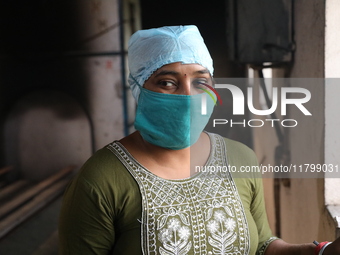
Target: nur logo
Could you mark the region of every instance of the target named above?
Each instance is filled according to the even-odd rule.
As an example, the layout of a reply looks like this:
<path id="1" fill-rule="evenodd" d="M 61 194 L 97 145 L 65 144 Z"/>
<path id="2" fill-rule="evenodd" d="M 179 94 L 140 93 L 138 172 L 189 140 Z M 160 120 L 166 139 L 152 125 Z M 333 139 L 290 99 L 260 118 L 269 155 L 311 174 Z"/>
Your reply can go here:
<path id="1" fill-rule="evenodd" d="M 214 105 L 216 105 L 218 99 L 219 105 L 222 105 L 222 101 L 220 96 L 216 90 L 211 86 L 207 84 L 203 83 L 200 85 L 203 85 L 207 87 L 208 88 L 198 88 L 200 89 L 207 93 L 207 94 L 203 94 L 202 93 L 201 109 L 201 113 L 202 115 L 206 115 L 207 113 L 207 95 L 208 94 L 212 99 L 214 101 Z M 214 92 L 215 96 L 213 94 Z"/>

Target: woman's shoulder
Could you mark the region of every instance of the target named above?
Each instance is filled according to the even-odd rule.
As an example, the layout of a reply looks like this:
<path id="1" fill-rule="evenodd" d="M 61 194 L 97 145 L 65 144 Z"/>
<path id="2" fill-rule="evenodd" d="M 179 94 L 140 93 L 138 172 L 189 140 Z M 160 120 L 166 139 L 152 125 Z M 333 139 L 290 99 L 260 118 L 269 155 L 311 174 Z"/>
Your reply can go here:
<path id="1" fill-rule="evenodd" d="M 245 154 L 249 154 L 247 155 L 252 156 L 254 155 L 254 151 L 249 147 L 245 144 L 235 140 L 233 140 L 229 138 L 223 137 L 224 140 L 226 144 L 227 148 L 229 152 L 235 152 Z"/>
<path id="2" fill-rule="evenodd" d="M 124 165 L 114 153 L 109 149 L 117 142 L 113 142 L 105 146 L 94 153 L 83 165 L 78 172 L 75 178 L 78 181 L 85 182 L 95 188 L 101 189 L 106 188 L 118 187 L 121 183 L 125 183 L 125 185 L 132 183 L 133 185 L 133 180 L 131 180 L 131 176 Z"/>
<path id="3" fill-rule="evenodd" d="M 220 141 L 215 143 L 221 143 L 225 146 L 220 146 L 225 148 L 225 155 L 227 159 L 227 163 L 230 171 L 234 179 L 241 179 L 245 182 L 253 182 L 257 179 L 261 177 L 258 171 L 258 162 L 257 157 L 255 153 L 251 148 L 244 144 L 238 141 L 229 138 L 223 137 L 217 134 L 210 134 L 216 139 Z"/>
<path id="4" fill-rule="evenodd" d="M 240 142 L 229 138 L 224 137 L 218 134 L 213 133 L 209 133 L 209 135 L 224 142 L 228 158 L 233 161 L 237 161 L 241 160 L 243 162 L 248 161 L 248 162 L 253 164 L 257 164 L 257 158 L 255 152 L 249 147 L 243 143 Z"/>

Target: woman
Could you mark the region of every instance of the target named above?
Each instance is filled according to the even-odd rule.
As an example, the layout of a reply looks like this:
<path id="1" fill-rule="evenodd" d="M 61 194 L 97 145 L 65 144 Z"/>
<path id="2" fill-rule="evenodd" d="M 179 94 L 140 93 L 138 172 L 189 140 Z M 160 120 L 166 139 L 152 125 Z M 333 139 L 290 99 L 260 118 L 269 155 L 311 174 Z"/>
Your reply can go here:
<path id="1" fill-rule="evenodd" d="M 242 166 L 257 165 L 256 157 L 250 149 L 240 143 L 223 138 L 219 135 L 202 132 L 213 110 L 213 101 L 209 96 L 205 96 L 207 113 L 201 113 L 204 92 L 212 85 L 213 66 L 211 57 L 196 26 L 173 26 L 139 31 L 132 36 L 129 43 L 129 65 L 130 71 L 129 82 L 138 104 L 135 123 L 136 132 L 99 150 L 84 165 L 65 193 L 60 219 L 60 254 L 208 254 L 314 254 L 316 248 L 315 244 L 291 245 L 273 236 L 269 228 L 265 211 L 261 178 L 254 176 L 234 176 L 228 171 L 212 171 L 213 167 L 230 166 L 238 169 Z M 338 245 L 334 242 L 325 249 L 324 254 L 340 254 L 335 252 Z M 318 249 L 327 247 L 319 244 Z M 199 172 L 195 169 L 206 169 Z"/>

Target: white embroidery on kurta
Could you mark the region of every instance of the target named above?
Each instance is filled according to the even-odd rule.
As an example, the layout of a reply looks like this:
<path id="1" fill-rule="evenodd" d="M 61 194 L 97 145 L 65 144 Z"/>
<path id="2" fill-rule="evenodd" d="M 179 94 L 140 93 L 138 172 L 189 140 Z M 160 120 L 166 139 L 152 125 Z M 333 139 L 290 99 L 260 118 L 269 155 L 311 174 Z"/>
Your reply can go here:
<path id="1" fill-rule="evenodd" d="M 163 247 L 159 248 L 160 254 L 169 255 L 178 255 L 187 254 L 191 247 L 192 243 L 189 239 L 191 235 L 191 231 L 189 227 L 183 226 L 180 220 L 176 218 L 171 218 L 167 224 L 167 226 L 161 230 L 158 234 L 158 238 L 162 243 Z"/>
<path id="2" fill-rule="evenodd" d="M 249 253 L 250 244 L 248 226 L 242 203 L 239 196 L 234 182 L 229 172 L 216 173 L 208 172 L 198 174 L 194 177 L 182 180 L 166 180 L 156 176 L 144 168 L 126 151 L 117 143 L 112 143 L 108 148 L 118 156 L 138 183 L 142 198 L 142 249 L 144 254 L 179 255 L 192 254 L 211 255 L 215 254 L 224 255 L 241 255 Z M 217 135 L 210 135 L 213 151 L 206 165 L 228 165 L 223 138 Z"/>
<path id="3" fill-rule="evenodd" d="M 237 234 L 235 231 L 236 223 L 234 219 L 227 217 L 225 211 L 217 210 L 214 214 L 213 220 L 210 220 L 207 225 L 207 229 L 212 234 L 208 238 L 209 244 L 213 246 L 213 250 L 214 254 L 226 254 L 234 249 L 233 244 L 237 238 Z"/>

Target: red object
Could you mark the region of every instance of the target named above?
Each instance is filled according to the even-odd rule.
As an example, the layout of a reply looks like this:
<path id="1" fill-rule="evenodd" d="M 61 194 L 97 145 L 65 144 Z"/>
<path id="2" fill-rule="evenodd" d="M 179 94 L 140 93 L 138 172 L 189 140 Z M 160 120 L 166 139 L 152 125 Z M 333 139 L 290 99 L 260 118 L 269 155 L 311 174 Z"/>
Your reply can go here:
<path id="1" fill-rule="evenodd" d="M 220 102 L 220 105 L 222 105 L 222 101 L 220 96 L 216 90 L 211 86 L 207 84 L 203 83 L 205 84 L 202 84 L 206 86 L 215 93 L 219 102 Z"/>
<path id="2" fill-rule="evenodd" d="M 328 243 L 330 242 L 326 241 L 324 242 L 322 242 L 317 245 L 315 249 L 315 255 L 318 255 L 323 246 L 327 244 Z"/>

